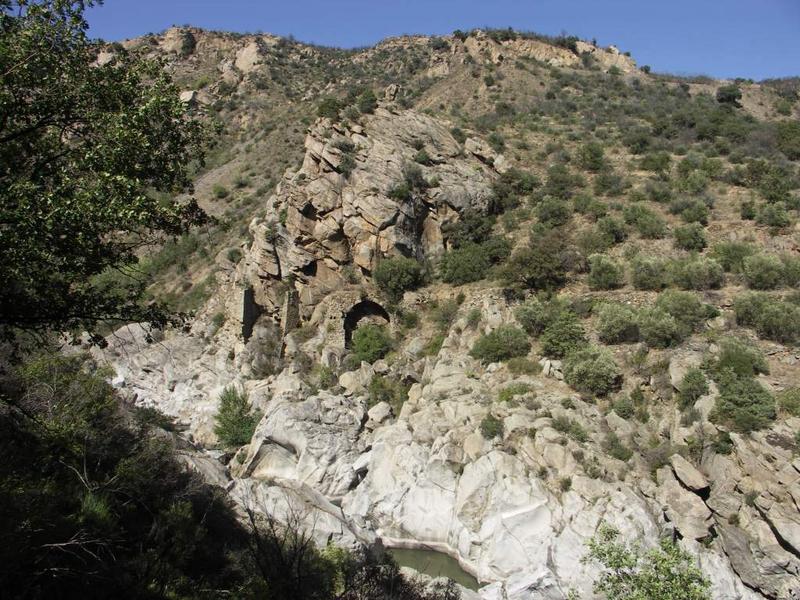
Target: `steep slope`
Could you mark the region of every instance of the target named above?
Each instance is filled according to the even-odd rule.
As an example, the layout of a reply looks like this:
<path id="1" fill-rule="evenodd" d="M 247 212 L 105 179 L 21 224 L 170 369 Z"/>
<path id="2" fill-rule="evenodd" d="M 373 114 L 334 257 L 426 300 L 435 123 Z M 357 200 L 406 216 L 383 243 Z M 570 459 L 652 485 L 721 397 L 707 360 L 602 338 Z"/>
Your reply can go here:
<path id="1" fill-rule="evenodd" d="M 209 448 L 196 466 L 246 507 L 282 514 L 299 511 L 320 540 L 434 547 L 455 557 L 484 583 L 481 598 L 565 598 L 572 588 L 588 599 L 598 566 L 581 562 L 585 543 L 603 521 L 618 527 L 625 539 L 649 545 L 669 534 L 696 555 L 716 598 L 793 598 L 800 589 L 800 465 L 797 459 L 799 415 L 791 399 L 798 381 L 797 253 L 797 157 L 781 137 L 791 122 L 767 109 L 777 92 L 743 83 L 743 107 L 726 106 L 705 93 L 722 84 L 666 81 L 636 70 L 633 61 L 613 49 L 480 32 L 436 42 L 421 37 L 392 40 L 354 54 L 310 48 L 265 36 L 234 38 L 212 33 L 173 30 L 155 41 L 159 53 L 173 52 L 179 76 L 216 68 L 219 79 L 197 91 L 197 99 L 231 88 L 236 103 L 282 97 L 287 113 L 308 121 L 303 158 L 281 175 L 274 191 L 253 194 L 231 218 L 249 220 L 247 235 L 235 228 L 220 235 L 231 250 L 217 255 L 214 291 L 187 332 L 169 332 L 150 345 L 137 325 L 118 330 L 96 357 L 115 368 L 117 387 L 178 419 L 198 448 Z M 243 389 L 263 415 L 250 444 L 232 454 L 213 449 L 218 394 L 228 384 Z M 261 136 L 261 116 L 255 106 L 223 108 L 241 139 L 229 148 L 235 161 L 255 161 L 262 149 L 291 158 L 290 141 Z M 428 285 L 391 299 L 375 282 L 378 265 L 400 255 L 415 259 L 429 270 Z M 472 265 L 497 242 L 516 250 L 506 262 L 452 285 L 443 282 L 442 261 L 455 256 Z M 355 111 L 355 95 L 325 117 L 310 120 L 311 101 L 367 82 L 379 94 L 377 106 Z M 377 361 L 356 362 L 353 335 L 367 323 L 384 327 L 393 337 L 392 353 Z M 530 333 L 514 360 L 500 360 L 474 351 L 479 340 L 510 325 Z M 231 164 L 200 174 L 197 193 L 202 196 Z M 288 78 L 258 91 L 258 77 L 275 67 Z M 554 280 L 542 285 L 527 272 L 543 261 Z M 693 367 L 700 367 L 705 385 L 687 392 Z M 319 86 L 316 69 L 347 76 Z M 746 294 L 767 286 L 781 303 Z M 600 347 L 591 362 L 578 351 Z M 770 284 L 758 276 L 771 270 L 778 274 Z M 206 207 L 219 210 L 208 191 Z M 745 255 L 771 255 L 760 263 Z"/>

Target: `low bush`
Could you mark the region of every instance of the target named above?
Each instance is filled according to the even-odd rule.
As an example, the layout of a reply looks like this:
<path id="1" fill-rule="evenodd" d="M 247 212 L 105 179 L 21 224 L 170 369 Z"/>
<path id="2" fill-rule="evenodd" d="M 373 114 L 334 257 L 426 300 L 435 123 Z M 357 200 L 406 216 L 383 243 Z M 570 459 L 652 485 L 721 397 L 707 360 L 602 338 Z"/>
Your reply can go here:
<path id="1" fill-rule="evenodd" d="M 373 277 L 377 285 L 391 301 L 399 301 L 405 291 L 416 289 L 424 282 L 424 273 L 422 265 L 416 260 L 405 257 L 395 257 L 381 260 L 374 271 Z"/>
<path id="2" fill-rule="evenodd" d="M 633 452 L 626 446 L 624 444 L 614 432 L 610 432 L 606 437 L 603 444 L 603 448 L 608 455 L 620 461 L 626 462 L 633 456 Z"/>
<path id="3" fill-rule="evenodd" d="M 503 402 L 508 402 L 514 399 L 515 397 L 527 394 L 533 391 L 534 388 L 528 384 L 522 383 L 514 383 L 500 390 L 498 394 L 498 401 Z"/>
<path id="4" fill-rule="evenodd" d="M 703 304 L 695 294 L 687 291 L 668 290 L 661 293 L 657 299 L 655 306 L 673 316 L 681 325 L 685 329 L 687 334 L 698 327 L 704 321 L 717 315 L 717 312 L 712 306 Z"/>
<path id="5" fill-rule="evenodd" d="M 623 214 L 626 223 L 635 227 L 639 234 L 646 239 L 659 239 L 664 237 L 667 232 L 667 225 L 663 218 L 654 211 L 641 204 L 632 204 L 625 207 Z"/>
<path id="6" fill-rule="evenodd" d="M 253 409 L 246 394 L 233 386 L 225 387 L 219 397 L 219 406 L 215 419 L 214 432 L 224 447 L 238 447 L 249 443 L 261 418 L 261 413 Z"/>
<path id="7" fill-rule="evenodd" d="M 528 375 L 535 375 L 541 372 L 542 368 L 540 364 L 524 357 L 517 357 L 506 360 L 506 365 L 510 372 L 515 376 Z"/>
<path id="8" fill-rule="evenodd" d="M 637 323 L 641 340 L 651 347 L 656 348 L 663 348 L 675 345 L 684 339 L 686 332 L 677 319 L 661 308 L 642 308 L 637 315 Z"/>
<path id="9" fill-rule="evenodd" d="M 588 142 L 580 147 L 577 152 L 577 161 L 580 166 L 587 171 L 592 172 L 598 172 L 602 170 L 605 165 L 604 148 L 599 142 Z"/>
<path id="10" fill-rule="evenodd" d="M 530 335 L 535 337 L 541 335 L 547 326 L 568 310 L 566 303 L 558 298 L 554 298 L 544 301 L 536 297 L 532 297 L 527 300 L 515 310 L 515 317 L 525 331 Z"/>
<path id="11" fill-rule="evenodd" d="M 387 328 L 383 326 L 372 323 L 361 325 L 353 332 L 351 346 L 354 365 L 358 366 L 362 361 L 371 363 L 384 357 L 393 348 L 393 341 Z"/>
<path id="12" fill-rule="evenodd" d="M 720 392 L 710 417 L 713 422 L 719 423 L 737 432 L 750 432 L 768 427 L 774 420 L 776 415 L 775 401 L 771 394 L 756 380 L 751 377 L 739 377 L 731 371 L 725 371 L 717 379 Z"/>
<path id="13" fill-rule="evenodd" d="M 754 245 L 743 242 L 728 241 L 730 242 L 720 242 L 713 247 L 711 254 L 714 259 L 717 260 L 726 272 L 739 273 L 743 271 L 745 259 L 755 253 Z"/>
<path id="14" fill-rule="evenodd" d="M 605 290 L 617 288 L 624 284 L 624 268 L 606 255 L 600 254 L 596 254 L 589 257 L 589 261 L 590 269 L 588 281 L 591 288 L 597 290 Z"/>
<path id="15" fill-rule="evenodd" d="M 586 343 L 585 333 L 583 327 L 574 314 L 570 312 L 563 312 L 545 327 L 539 339 L 542 353 L 546 356 L 553 358 L 562 358 Z"/>
<path id="16" fill-rule="evenodd" d="M 597 330 L 600 341 L 607 344 L 617 344 L 637 341 L 639 337 L 639 330 L 636 312 L 630 308 L 619 304 L 608 303 L 602 305 L 597 312 Z"/>
<path id="17" fill-rule="evenodd" d="M 733 373 L 738 377 L 753 377 L 759 374 L 769 374 L 767 361 L 759 349 L 737 338 L 726 338 L 720 342 L 720 351 L 714 364 L 714 371 L 720 373 L 728 371 Z"/>
<path id="18" fill-rule="evenodd" d="M 699 223 L 707 226 L 710 213 L 709 207 L 705 203 L 700 200 L 692 200 L 681 210 L 680 215 L 682 219 L 687 223 Z"/>
<path id="19" fill-rule="evenodd" d="M 777 256 L 765 254 L 753 254 L 743 259 L 743 264 L 742 268 L 747 286 L 753 289 L 762 290 L 768 290 L 778 288 L 783 282 L 784 268 L 784 264 Z"/>
<path id="20" fill-rule="evenodd" d="M 661 290 L 666 286 L 667 280 L 667 265 L 665 261 L 654 257 L 642 256 L 637 255 L 633 260 L 631 264 L 631 282 L 636 289 L 643 290 Z"/>
<path id="21" fill-rule="evenodd" d="M 394 414 L 399 415 L 401 409 L 408 396 L 409 386 L 398 379 L 380 375 L 375 375 L 370 382 L 367 390 L 369 395 L 368 406 L 372 407 L 381 402 L 387 402 L 392 408 Z"/>
<path id="22" fill-rule="evenodd" d="M 786 206 L 783 202 L 778 202 L 771 204 L 766 204 L 757 210 L 755 219 L 758 224 L 764 225 L 775 228 L 781 228 L 788 227 L 791 222 Z"/>
<path id="23" fill-rule="evenodd" d="M 699 251 L 705 248 L 707 244 L 704 227 L 698 223 L 691 223 L 684 226 L 678 227 L 673 232 L 676 247 L 683 250 L 692 251 Z"/>
<path id="24" fill-rule="evenodd" d="M 560 287 L 566 282 L 567 268 L 566 250 L 563 234 L 553 231 L 533 238 L 528 246 L 517 251 L 507 260 L 501 271 L 501 277 L 507 284 L 535 290 L 552 290 Z"/>
<path id="25" fill-rule="evenodd" d="M 741 295 L 734 300 L 734 312 L 738 324 L 754 328 L 760 337 L 788 344 L 793 344 L 800 341 L 800 306 L 774 298 L 764 293 L 750 292 Z"/>
<path id="26" fill-rule="evenodd" d="M 502 421 L 490 414 L 483 418 L 480 424 L 480 430 L 484 438 L 490 440 L 503 435 L 504 430 L 503 421 Z"/>
<path id="27" fill-rule="evenodd" d="M 621 372 L 610 351 L 604 348 L 590 345 L 574 351 L 564 361 L 564 380 L 579 392 L 603 396 L 619 388 L 622 377 Z"/>
<path id="28" fill-rule="evenodd" d="M 611 216 L 601 218 L 597 222 L 596 227 L 599 232 L 608 239 L 610 244 L 615 244 L 623 242 L 627 237 L 627 230 L 625 224 L 621 219 Z"/>
<path id="29" fill-rule="evenodd" d="M 525 332 L 518 328 L 510 325 L 502 325 L 493 331 L 480 337 L 475 343 L 470 353 L 472 357 L 487 363 L 496 362 L 527 355 L 530 350 L 530 343 Z"/>
<path id="30" fill-rule="evenodd" d="M 800 388 L 796 387 L 785 390 L 778 394 L 778 403 L 781 409 L 790 415 L 797 417 L 800 417 Z"/>
<path id="31" fill-rule="evenodd" d="M 684 410 L 693 406 L 698 399 L 709 391 L 708 383 L 703 371 L 697 368 L 689 368 L 685 374 L 681 382 L 678 394 L 678 401 L 680 408 Z"/>
<path id="32" fill-rule="evenodd" d="M 724 282 L 724 270 L 714 259 L 703 257 L 696 257 L 691 259 L 673 261 L 669 266 L 670 278 L 674 284 L 685 290 L 694 290 L 717 289 L 721 287 Z"/>
<path id="33" fill-rule="evenodd" d="M 502 213 L 519 205 L 522 199 L 531 195 L 541 184 L 540 180 L 533 174 L 513 168 L 501 174 L 493 184 L 492 189 L 493 194 L 492 201 L 492 208 L 494 213 Z"/>
<path id="34" fill-rule="evenodd" d="M 567 223 L 572 215 L 572 210 L 568 203 L 563 200 L 549 197 L 544 197 L 535 208 L 536 215 L 540 223 L 549 228 L 558 227 Z"/>
<path id="35" fill-rule="evenodd" d="M 566 434 L 571 438 L 579 442 L 584 442 L 589 439 L 589 435 L 585 428 L 576 421 L 566 416 L 557 416 L 552 419 L 551 423 L 551 427 L 558 432 Z"/>

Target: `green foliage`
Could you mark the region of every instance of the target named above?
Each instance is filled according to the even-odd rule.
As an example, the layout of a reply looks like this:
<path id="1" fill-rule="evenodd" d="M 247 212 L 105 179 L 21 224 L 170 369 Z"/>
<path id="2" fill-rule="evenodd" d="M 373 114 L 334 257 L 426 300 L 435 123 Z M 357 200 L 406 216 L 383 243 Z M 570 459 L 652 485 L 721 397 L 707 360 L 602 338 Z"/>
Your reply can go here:
<path id="1" fill-rule="evenodd" d="M 628 342 L 636 342 L 639 338 L 639 329 L 636 312 L 632 309 L 621 304 L 607 303 L 600 306 L 597 315 L 597 330 L 600 341 L 607 344 L 618 344 Z"/>
<path id="2" fill-rule="evenodd" d="M 659 239 L 664 237 L 667 232 L 666 221 L 654 211 L 640 204 L 632 204 L 625 207 L 623 214 L 626 223 L 633 225 L 642 237 L 646 239 Z"/>
<path id="3" fill-rule="evenodd" d="M 686 335 L 695 329 L 704 321 L 717 315 L 712 306 L 702 304 L 696 294 L 686 291 L 668 290 L 661 293 L 656 301 L 656 308 L 661 309 L 676 319 Z"/>
<path id="4" fill-rule="evenodd" d="M 440 274 L 444 282 L 459 285 L 480 280 L 486 278 L 492 266 L 500 263 L 507 258 L 511 250 L 511 244 L 505 238 L 495 237 L 479 244 L 467 243 L 446 253 L 443 257 L 439 267 Z"/>
<path id="5" fill-rule="evenodd" d="M 567 383 L 577 390 L 584 393 L 603 396 L 617 389 L 621 382 L 622 374 L 611 353 L 605 348 L 590 345 L 576 350 L 567 356 L 564 363 L 564 378 Z"/>
<path id="6" fill-rule="evenodd" d="M 490 440 L 503 435 L 504 429 L 503 422 L 489 413 L 487 416 L 483 418 L 480 424 L 480 430 L 484 438 Z"/>
<path id="7" fill-rule="evenodd" d="M 755 253 L 755 249 L 752 245 L 745 242 L 740 242 L 730 241 L 728 242 L 721 242 L 715 245 L 712 250 L 712 256 L 723 268 L 726 272 L 739 273 L 743 271 L 745 259 Z"/>
<path id="8" fill-rule="evenodd" d="M 567 268 L 565 262 L 565 247 L 563 236 L 554 231 L 533 238 L 528 246 L 523 248 L 512 254 L 501 271 L 501 277 L 508 284 L 536 290 L 551 290 L 562 286 L 566 280 Z"/>
<path id="9" fill-rule="evenodd" d="M 372 323 L 366 323 L 356 328 L 352 335 L 351 349 L 353 354 L 353 360 L 358 366 L 362 361 L 372 363 L 384 357 L 393 348 L 393 341 L 387 327 Z"/>
<path id="10" fill-rule="evenodd" d="M 597 142 L 588 142 L 580 147 L 577 153 L 578 164 L 584 169 L 591 172 L 599 172 L 605 167 L 604 146 Z"/>
<path id="11" fill-rule="evenodd" d="M 686 372 L 681 382 L 678 394 L 678 401 L 681 409 L 691 408 L 698 399 L 709 391 L 708 383 L 704 374 L 699 368 L 689 368 Z"/>
<path id="12" fill-rule="evenodd" d="M 603 448 L 608 455 L 615 459 L 626 462 L 633 456 L 633 451 L 626 446 L 613 431 L 608 433 L 603 443 Z"/>
<path id="13" fill-rule="evenodd" d="M 562 358 L 586 343 L 585 333 L 583 327 L 573 312 L 564 311 L 546 325 L 539 339 L 541 346 L 542 354 L 552 358 Z"/>
<path id="14" fill-rule="evenodd" d="M 506 365 L 509 370 L 514 376 L 529 375 L 535 375 L 541 372 L 542 368 L 540 364 L 523 357 L 517 357 L 506 360 Z"/>
<path id="15" fill-rule="evenodd" d="M 734 301 L 734 311 L 737 321 L 741 325 L 755 328 L 759 336 L 763 338 L 789 344 L 797 343 L 800 339 L 800 309 L 797 305 L 779 300 L 762 293 L 750 292 L 738 296 Z"/>
<path id="16" fill-rule="evenodd" d="M 665 174 L 669 173 L 671 162 L 671 156 L 666 152 L 660 151 L 662 152 L 652 152 L 645 155 L 641 160 L 640 164 L 642 169 L 654 172 L 660 174 Z"/>
<path id="17" fill-rule="evenodd" d="M 594 591 L 610 600 L 711 600 L 710 583 L 695 564 L 694 558 L 669 539 L 663 539 L 658 547 L 643 553 L 618 541 L 619 531 L 608 525 L 602 524 L 595 535 L 588 543 L 589 551 L 585 560 L 598 562 L 603 570 L 594 587 Z"/>
<path id="18" fill-rule="evenodd" d="M 601 234 L 609 240 L 609 244 L 614 244 L 623 242 L 627 237 L 627 232 L 624 222 L 615 217 L 609 216 L 598 219 L 596 227 Z"/>
<path id="19" fill-rule="evenodd" d="M 547 326 L 568 310 L 565 303 L 559 299 L 555 298 L 545 301 L 535 297 L 531 297 L 524 303 L 515 310 L 515 316 L 517 320 L 523 328 L 529 335 L 538 336 L 544 331 Z"/>
<path id="20" fill-rule="evenodd" d="M 782 410 L 791 415 L 796 417 L 800 417 L 800 388 L 796 387 L 785 390 L 778 394 L 778 402 Z"/>
<path id="21" fill-rule="evenodd" d="M 543 190 L 544 194 L 562 200 L 567 200 L 571 198 L 576 188 L 583 184 L 583 180 L 580 176 L 573 174 L 564 164 L 557 164 L 549 167 L 547 178 Z"/>
<path id="22" fill-rule="evenodd" d="M 96 44 L 87 37 L 83 2 L 53 1 L 4 3 L 0 7 L 0 103 L 2 107 L 0 125 L 0 245 L 4 250 L 0 266 L 0 324 L 5 338 L 14 337 L 13 326 L 31 330 L 93 330 L 99 321 L 110 319 L 166 325 L 171 319 L 163 303 L 142 304 L 145 283 L 134 277 L 140 251 L 161 236 L 178 236 L 206 219 L 196 202 L 178 202 L 179 194 L 190 187 L 190 162 L 203 163 L 205 127 L 189 114 L 168 74 L 158 64 L 128 52 L 118 52 L 114 61 L 100 67 L 95 64 Z M 125 284 L 114 290 L 98 289 L 92 278 L 112 268 L 124 273 Z"/>
<path id="23" fill-rule="evenodd" d="M 228 386 L 220 393 L 218 410 L 215 419 L 214 431 L 221 443 L 226 447 L 237 447 L 249 443 L 261 418 L 260 412 L 254 411 L 245 393 L 240 391 L 235 386 Z"/>
<path id="24" fill-rule="evenodd" d="M 667 266 L 666 261 L 653 257 L 638 255 L 633 259 L 631 266 L 632 269 L 631 282 L 636 289 L 643 290 L 660 290 L 666 286 L 667 278 Z"/>
<path id="25" fill-rule="evenodd" d="M 673 231 L 674 238 L 676 247 L 683 250 L 694 251 L 700 251 L 706 247 L 707 243 L 704 227 L 698 223 L 691 223 L 684 226 L 678 227 Z"/>
<path id="26" fill-rule="evenodd" d="M 400 379 L 379 375 L 375 375 L 370 382 L 368 389 L 369 398 L 368 402 L 368 406 L 372 407 L 381 402 L 387 402 L 392 408 L 394 414 L 399 416 L 402 406 L 408 397 L 408 393 L 410 386 L 404 383 Z"/>
<path id="27" fill-rule="evenodd" d="M 168 435 L 156 435 L 147 419 L 131 418 L 100 373 L 93 375 L 81 370 L 83 356 L 65 358 L 56 354 L 32 359 L 18 369 L 7 369 L 0 378 L 0 447 L 5 458 L 0 466 L 0 525 L 5 543 L 0 549 L 2 595 L 15 598 L 146 598 L 155 597 L 200 598 L 207 589 L 239 590 L 244 578 L 229 556 L 243 551 L 244 534 L 222 491 L 206 485 L 175 459 Z M 70 551 L 53 551 L 66 546 Z"/>
<path id="28" fill-rule="evenodd" d="M 546 197 L 536 206 L 536 215 L 540 223 L 550 228 L 562 226 L 567 223 L 572 215 L 571 207 L 565 201 L 554 198 Z"/>
<path id="29" fill-rule="evenodd" d="M 774 421 L 776 414 L 774 398 L 760 383 L 751 377 L 745 377 L 737 376 L 732 370 L 725 370 L 716 377 L 720 392 L 713 411 L 710 416 L 711 420 L 739 432 L 748 432 L 766 428 Z"/>
<path id="30" fill-rule="evenodd" d="M 719 373 L 730 371 L 738 377 L 753 377 L 759 374 L 769 374 L 769 369 L 765 358 L 758 348 L 736 338 L 726 338 L 720 342 L 720 351 L 714 364 L 714 370 Z"/>
<path id="31" fill-rule="evenodd" d="M 530 343 L 525 332 L 516 327 L 509 325 L 502 325 L 493 331 L 480 337 L 475 343 L 469 354 L 473 357 L 487 363 L 502 361 L 527 355 L 530 349 Z"/>
<path id="32" fill-rule="evenodd" d="M 508 402 L 512 400 L 517 396 L 528 394 L 533 391 L 533 387 L 528 384 L 522 383 L 517 383 L 504 387 L 498 394 L 498 402 Z"/>
<path id="33" fill-rule="evenodd" d="M 319 102 L 317 109 L 317 115 L 320 117 L 325 117 L 335 121 L 339 119 L 340 112 L 344 107 L 341 101 L 332 97 L 325 97 Z"/>
<path id="34" fill-rule="evenodd" d="M 375 94 L 372 89 L 367 89 L 357 98 L 357 109 L 363 114 L 372 114 L 377 107 L 377 99 Z"/>
<path id="35" fill-rule="evenodd" d="M 684 329 L 677 319 L 664 310 L 656 307 L 641 309 L 637 316 L 637 321 L 641 339 L 650 347 L 661 348 L 672 346 L 682 341 L 686 333 Z"/>
<path id="36" fill-rule="evenodd" d="M 606 255 L 600 254 L 596 254 L 589 257 L 589 261 L 590 269 L 588 281 L 591 288 L 597 290 L 605 290 L 617 288 L 624 284 L 624 268 Z"/>
<path id="37" fill-rule="evenodd" d="M 519 205 L 522 198 L 529 196 L 541 185 L 540 180 L 533 174 L 513 168 L 501 174 L 493 184 L 492 188 L 493 192 L 492 206 L 494 212 L 501 213 L 506 211 Z"/>
<path id="38" fill-rule="evenodd" d="M 578 442 L 584 442 L 589 439 L 589 435 L 585 428 L 578 422 L 565 416 L 561 417 L 555 417 L 552 419 L 551 426 L 556 431 L 567 434 L 571 438 Z"/>
<path id="39" fill-rule="evenodd" d="M 373 273 L 373 277 L 380 290 L 392 301 L 400 301 L 405 291 L 416 289 L 424 282 L 424 274 L 422 266 L 419 262 L 413 259 L 402 256 L 384 259 L 379 262 Z"/>
<path id="40" fill-rule="evenodd" d="M 771 204 L 766 204 L 757 210 L 755 219 L 758 224 L 764 225 L 775 228 L 781 228 L 789 226 L 791 222 L 786 206 L 783 202 L 778 202 Z"/>
<path id="41" fill-rule="evenodd" d="M 783 283 L 784 269 L 784 264 L 777 256 L 765 254 L 753 254 L 743 259 L 742 268 L 745 280 L 749 288 L 760 290 L 768 290 L 777 288 Z"/>
<path id="42" fill-rule="evenodd" d="M 780 121 L 776 126 L 777 130 L 777 146 L 780 151 L 784 153 L 789 160 L 800 160 L 800 123 L 795 120 Z"/>
<path id="43" fill-rule="evenodd" d="M 212 187 L 212 193 L 216 199 L 223 199 L 227 198 L 230 194 L 229 189 L 225 186 L 219 183 L 215 183 Z"/>
<path id="44" fill-rule="evenodd" d="M 716 98 L 719 103 L 738 106 L 742 96 L 742 92 L 736 84 L 731 84 L 722 86 L 717 89 Z"/>
<path id="45" fill-rule="evenodd" d="M 687 290 L 694 290 L 717 289 L 724 283 L 724 272 L 721 266 L 712 258 L 700 257 L 694 257 L 683 260 L 676 260 L 669 264 L 670 277 L 677 286 Z"/>

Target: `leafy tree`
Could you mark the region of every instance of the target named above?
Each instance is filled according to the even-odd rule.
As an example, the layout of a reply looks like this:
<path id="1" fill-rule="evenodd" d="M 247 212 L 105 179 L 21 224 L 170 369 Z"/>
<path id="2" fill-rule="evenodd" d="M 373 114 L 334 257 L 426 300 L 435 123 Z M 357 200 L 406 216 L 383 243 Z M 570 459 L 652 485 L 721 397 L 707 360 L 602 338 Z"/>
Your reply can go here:
<path id="1" fill-rule="evenodd" d="M 119 49 L 110 64 L 95 65 L 96 48 L 87 37 L 84 9 L 95 2 L 71 0 L 5 0 L 0 3 L 0 222 L 0 245 L 4 250 L 0 264 L 0 325 L 38 331 L 49 329 L 92 329 L 99 320 L 146 321 L 162 326 L 170 319 L 163 305 L 142 306 L 139 301 L 145 285 L 133 278 L 124 288 L 109 289 L 96 283 L 94 277 L 112 268 L 133 274 L 139 250 L 157 239 L 159 234 L 179 235 L 205 218 L 194 200 L 184 204 L 165 199 L 189 188 L 191 161 L 202 162 L 203 126 L 188 115 L 175 87 L 160 65 Z"/>
<path id="2" fill-rule="evenodd" d="M 502 325 L 493 331 L 480 337 L 475 343 L 470 353 L 472 357 L 488 363 L 501 361 L 527 355 L 530 350 L 530 343 L 525 333 L 518 328 L 510 325 Z"/>
<path id="3" fill-rule="evenodd" d="M 516 252 L 508 259 L 502 271 L 502 277 L 506 283 L 531 289 L 550 290 L 560 287 L 565 283 L 567 270 L 564 257 L 565 247 L 563 236 L 555 231 L 532 239 L 530 244 Z"/>
<path id="4" fill-rule="evenodd" d="M 253 410 L 246 394 L 233 386 L 228 386 L 220 393 L 219 404 L 214 431 L 222 444 L 227 447 L 238 447 L 249 443 L 261 418 L 261 412 Z"/>
<path id="5" fill-rule="evenodd" d="M 662 540 L 658 547 L 644 553 L 618 541 L 619 531 L 604 523 L 588 543 L 589 551 L 584 561 L 597 561 L 604 569 L 594 587 L 596 593 L 602 594 L 609 600 L 711 600 L 710 585 L 693 561 L 691 556 L 672 541 L 667 539 Z"/>
<path id="6" fill-rule="evenodd" d="M 742 97 L 742 93 L 738 86 L 734 84 L 727 85 L 717 88 L 716 97 L 717 101 L 722 104 L 730 104 L 735 106 L 739 106 L 739 102 Z"/>

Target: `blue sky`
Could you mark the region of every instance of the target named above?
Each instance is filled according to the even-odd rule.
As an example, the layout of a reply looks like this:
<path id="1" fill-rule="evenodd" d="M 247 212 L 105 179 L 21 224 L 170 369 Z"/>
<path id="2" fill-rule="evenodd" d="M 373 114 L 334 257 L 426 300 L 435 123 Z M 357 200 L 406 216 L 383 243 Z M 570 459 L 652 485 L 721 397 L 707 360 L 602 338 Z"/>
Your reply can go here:
<path id="1" fill-rule="evenodd" d="M 616 44 L 622 50 L 631 52 L 640 65 L 649 64 L 654 70 L 684 74 L 707 74 L 717 77 L 750 77 L 756 79 L 800 74 L 800 0 L 390 0 L 106 0 L 106 4 L 88 11 L 92 35 L 113 41 L 162 30 L 172 25 L 188 24 L 211 29 L 245 32 L 260 31 L 295 36 L 298 40 L 343 47 L 368 46 L 387 36 L 409 33 L 440 34 L 483 26 L 508 27 L 550 34 L 565 32 L 587 39 L 596 38 L 601 45 Z"/>

